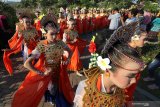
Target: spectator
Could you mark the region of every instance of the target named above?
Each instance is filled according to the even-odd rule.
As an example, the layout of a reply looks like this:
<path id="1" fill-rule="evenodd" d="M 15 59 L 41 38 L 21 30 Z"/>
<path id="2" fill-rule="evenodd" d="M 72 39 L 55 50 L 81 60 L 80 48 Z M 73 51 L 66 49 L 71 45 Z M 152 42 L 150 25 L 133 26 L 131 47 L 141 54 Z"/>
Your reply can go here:
<path id="1" fill-rule="evenodd" d="M 126 25 L 133 22 L 137 21 L 136 14 L 137 16 L 137 10 L 135 9 L 131 9 L 133 10 L 130 10 L 128 14 L 128 18 L 125 22 Z"/>
<path id="2" fill-rule="evenodd" d="M 108 19 L 112 21 L 110 21 L 109 30 L 109 35 L 111 35 L 114 31 L 115 30 L 119 27 L 120 20 L 121 21 L 123 26 L 123 22 L 124 23 L 122 18 L 119 12 L 118 8 L 114 8 L 116 9 L 113 9 L 112 14 L 109 15 Z"/>

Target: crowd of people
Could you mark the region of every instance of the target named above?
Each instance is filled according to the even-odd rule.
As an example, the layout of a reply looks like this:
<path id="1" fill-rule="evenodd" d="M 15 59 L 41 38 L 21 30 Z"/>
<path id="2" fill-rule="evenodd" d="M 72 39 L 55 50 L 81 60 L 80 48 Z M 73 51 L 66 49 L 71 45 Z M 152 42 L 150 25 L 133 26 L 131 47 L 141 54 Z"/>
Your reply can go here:
<path id="1" fill-rule="evenodd" d="M 141 57 L 141 55 L 137 48 L 143 47 L 145 42 L 148 41 L 154 37 L 157 37 L 160 31 L 160 12 L 155 15 L 148 11 L 144 11 L 143 8 L 137 9 L 121 9 L 115 8 L 107 12 L 104 8 L 91 8 L 87 9 L 86 7 L 81 8 L 77 7 L 72 10 L 68 8 L 60 8 L 58 18 L 54 15 L 52 8 L 48 10 L 47 14 L 43 14 L 40 10 L 36 10 L 35 13 L 36 19 L 31 18 L 31 12 L 26 11 L 18 12 L 17 15 L 19 21 L 16 25 L 16 30 L 14 35 L 8 41 L 8 49 L 4 49 L 3 60 L 7 71 L 12 75 L 14 71 L 12 67 L 12 63 L 10 56 L 19 52 L 22 52 L 24 65 L 29 71 L 26 77 L 14 95 L 12 103 L 12 107 L 37 107 L 39 104 L 43 96 L 45 96 L 45 101 L 54 104 L 58 107 L 113 107 L 132 106 L 133 95 L 142 72 L 146 66 Z M 96 48 L 94 52 L 100 54 L 95 61 L 96 65 L 84 71 L 84 75 L 87 79 L 80 82 L 77 88 L 76 92 L 74 92 L 69 80 L 68 73 L 67 71 L 74 71 L 77 76 L 84 76 L 79 71 L 83 69 L 82 62 L 80 57 L 84 51 L 84 49 L 90 47 L 88 40 L 82 39 L 82 35 L 86 36 L 89 33 L 98 31 L 104 29 L 106 30 L 106 34 L 96 36 L 94 41 Z M 159 59 L 156 63 L 149 66 L 149 69 L 154 68 L 159 66 Z M 3 24 L 0 15 L 0 27 L 3 32 L 4 29 Z M 150 69 L 149 74 L 154 73 Z M 34 21 L 33 25 L 31 22 Z"/>

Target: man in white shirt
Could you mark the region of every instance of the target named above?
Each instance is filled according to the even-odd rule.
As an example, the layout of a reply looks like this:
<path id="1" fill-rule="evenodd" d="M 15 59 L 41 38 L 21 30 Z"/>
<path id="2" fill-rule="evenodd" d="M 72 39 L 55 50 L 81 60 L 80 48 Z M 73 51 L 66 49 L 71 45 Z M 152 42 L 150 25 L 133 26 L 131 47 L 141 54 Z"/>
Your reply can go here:
<path id="1" fill-rule="evenodd" d="M 112 14 L 107 18 L 112 21 L 110 21 L 109 30 L 109 35 L 111 35 L 114 31 L 115 30 L 119 27 L 120 20 L 122 23 L 122 25 L 124 25 L 123 20 L 121 17 L 120 13 L 117 11 L 119 11 L 118 8 L 114 8 L 116 9 L 113 9 L 113 14 Z"/>

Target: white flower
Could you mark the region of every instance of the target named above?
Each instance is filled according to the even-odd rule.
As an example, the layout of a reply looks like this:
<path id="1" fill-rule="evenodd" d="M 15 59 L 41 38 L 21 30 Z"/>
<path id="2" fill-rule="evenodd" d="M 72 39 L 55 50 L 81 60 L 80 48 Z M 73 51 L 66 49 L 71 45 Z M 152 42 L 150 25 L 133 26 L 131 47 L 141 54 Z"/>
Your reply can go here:
<path id="1" fill-rule="evenodd" d="M 40 29 L 42 33 L 42 34 L 46 34 L 46 31 L 44 29 Z"/>
<path id="2" fill-rule="evenodd" d="M 91 61 L 93 61 L 92 57 L 90 60 Z"/>
<path id="3" fill-rule="evenodd" d="M 134 40 L 139 40 L 140 39 L 139 35 L 134 35 L 134 37 L 133 35 L 131 39 Z"/>
<path id="4" fill-rule="evenodd" d="M 93 58 L 93 61 L 96 61 L 96 58 Z"/>
<path id="5" fill-rule="evenodd" d="M 97 52 L 95 55 L 98 56 Z"/>
<path id="6" fill-rule="evenodd" d="M 105 71 L 106 69 L 110 69 L 113 68 L 109 65 L 110 61 L 109 58 L 104 58 L 104 59 L 100 56 L 98 56 L 97 60 L 98 58 L 97 63 L 97 64 L 101 69 Z"/>

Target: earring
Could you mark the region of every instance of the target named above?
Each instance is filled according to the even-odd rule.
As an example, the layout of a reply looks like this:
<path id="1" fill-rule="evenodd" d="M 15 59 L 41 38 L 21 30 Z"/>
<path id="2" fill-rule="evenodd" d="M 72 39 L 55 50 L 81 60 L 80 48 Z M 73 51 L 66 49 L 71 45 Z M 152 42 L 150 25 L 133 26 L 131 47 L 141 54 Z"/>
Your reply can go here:
<path id="1" fill-rule="evenodd" d="M 107 76 L 105 77 L 110 77 L 110 74 L 107 70 L 105 75 Z"/>

